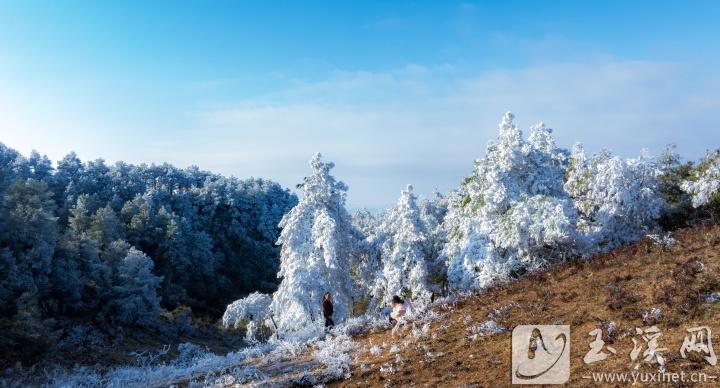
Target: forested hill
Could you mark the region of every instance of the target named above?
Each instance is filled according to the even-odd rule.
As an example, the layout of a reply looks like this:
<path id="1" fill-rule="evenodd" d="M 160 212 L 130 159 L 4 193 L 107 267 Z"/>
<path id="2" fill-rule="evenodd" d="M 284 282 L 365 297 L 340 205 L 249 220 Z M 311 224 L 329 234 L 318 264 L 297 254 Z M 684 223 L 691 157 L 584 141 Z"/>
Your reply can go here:
<path id="1" fill-rule="evenodd" d="M 283 214 L 297 203 L 296 196 L 275 182 L 253 178 L 244 180 L 215 174 L 193 167 L 182 169 L 169 165 L 135 165 L 119 162 L 110 166 L 101 160 L 83 162 L 72 152 L 54 166 L 48 158 L 35 152 L 26 157 L 0 143 L 0 321 L 5 332 L 1 338 L 3 347 L 27 341 L 70 325 L 71 318 L 87 317 L 89 324 L 111 333 L 126 327 L 153 325 L 161 310 L 189 306 L 195 312 L 218 316 L 230 301 L 256 290 L 274 291 L 278 281 L 279 251 L 275 244 L 279 231 L 277 226 Z"/>

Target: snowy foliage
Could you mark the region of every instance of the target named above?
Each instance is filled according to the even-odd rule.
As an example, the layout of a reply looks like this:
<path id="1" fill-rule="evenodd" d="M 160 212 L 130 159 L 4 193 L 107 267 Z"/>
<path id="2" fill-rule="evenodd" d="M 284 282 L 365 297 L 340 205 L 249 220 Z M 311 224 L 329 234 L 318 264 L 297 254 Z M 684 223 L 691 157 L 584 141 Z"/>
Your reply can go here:
<path id="1" fill-rule="evenodd" d="M 699 207 L 708 203 L 716 194 L 720 192 L 720 152 L 716 152 L 715 154 L 706 156 L 693 177 L 689 180 L 683 182 L 682 187 L 685 191 L 692 195 L 692 202 L 694 207 Z"/>
<path id="2" fill-rule="evenodd" d="M 227 307 L 222 319 L 223 326 L 227 328 L 231 326 L 238 327 L 244 322 L 246 323 L 246 339 L 250 342 L 254 342 L 257 329 L 263 324 L 268 316 L 270 303 L 273 301 L 269 295 L 256 292 L 234 302 Z"/>
<path id="3" fill-rule="evenodd" d="M 446 266 L 440 255 L 445 243 L 445 233 L 443 223 L 447 210 L 447 198 L 435 191 L 429 198 L 415 196 L 409 189 L 407 195 L 403 191 L 397 205 L 380 213 L 372 213 L 366 210 L 360 210 L 353 215 L 353 223 L 361 232 L 365 238 L 357 247 L 359 262 L 355 270 L 358 295 L 364 295 L 368 303 L 368 309 L 375 312 L 386 305 L 394 293 L 405 296 L 410 295 L 423 306 L 427 301 L 431 291 L 440 293 L 446 278 Z M 409 267 L 393 270 L 392 261 L 398 259 L 400 245 L 408 245 L 401 239 L 409 237 L 402 229 L 408 222 L 412 223 L 414 231 L 422 234 L 411 238 L 418 240 L 411 243 L 415 253 L 420 252 L 425 269 L 423 276 L 420 271 L 413 274 L 424 279 L 423 290 L 416 289 L 415 294 L 419 295 L 421 300 L 417 300 L 409 285 Z M 387 269 L 395 272 L 395 284 L 390 284 L 389 277 L 385 277 Z M 395 266 L 406 266 L 411 263 L 401 259 L 402 263 L 394 262 Z M 395 291 L 388 291 L 389 284 L 395 287 Z M 419 256 L 407 256 L 412 261 Z"/>
<path id="4" fill-rule="evenodd" d="M 186 367 L 192 365 L 192 363 L 199 359 L 203 357 L 207 354 L 207 350 L 198 345 L 191 343 L 182 343 L 177 346 L 178 355 L 175 362 L 178 366 L 184 366 Z"/>
<path id="5" fill-rule="evenodd" d="M 406 190 L 403 190 L 397 204 L 389 210 L 380 229 L 383 237 L 382 246 L 381 272 L 377 276 L 373 294 L 377 297 L 385 300 L 382 301 L 388 304 L 393 295 L 408 297 L 420 305 L 424 305 L 430 302 L 430 294 L 426 261 L 429 236 L 428 226 L 422 218 L 412 186 L 408 185 Z"/>
<path id="6" fill-rule="evenodd" d="M 660 192 L 660 184 L 659 177 L 661 172 L 656 160 L 648 156 L 644 151 L 638 159 L 624 159 L 611 155 L 605 151 L 589 159 L 580 145 L 575 145 L 567 174 L 566 190 L 572 196 L 580 216 L 577 227 L 585 236 L 590 246 L 602 250 L 608 250 L 641 238 L 656 226 L 656 221 L 660 216 L 665 204 Z"/>
<path id="7" fill-rule="evenodd" d="M 169 350 L 168 345 L 157 351 L 138 354 L 138 362 L 134 365 L 113 366 L 108 368 L 99 368 L 95 366 L 76 366 L 70 370 L 59 367 L 45 369 L 40 376 L 33 375 L 21 368 L 12 372 L 13 379 L 0 379 L 0 386 L 15 386 L 19 387 L 34 386 L 63 387 L 131 387 L 170 386 L 180 381 L 190 380 L 189 386 L 215 386 L 215 378 L 235 371 L 235 366 L 250 358 L 267 356 L 276 351 L 276 345 L 268 344 L 260 344 L 223 355 L 218 355 L 202 350 L 197 345 L 182 344 L 178 346 L 179 356 L 170 362 L 162 362 L 158 359 Z M 200 382 L 193 376 L 202 376 Z"/>
<path id="8" fill-rule="evenodd" d="M 137 362 L 133 365 L 114 366 L 105 368 L 79 366 L 69 369 L 58 367 L 45 369 L 40 375 L 19 366 L 14 370 L 5 371 L 6 378 L 0 378 L 0 386 L 101 387 L 187 386 L 194 387 L 209 387 L 267 383 L 271 386 L 313 385 L 348 376 L 350 370 L 351 354 L 358 346 L 349 336 L 348 332 L 357 332 L 357 326 L 362 325 L 366 328 L 375 326 L 379 321 L 368 316 L 351 319 L 347 328 L 345 323 L 337 325 L 330 334 L 323 336 L 322 329 L 311 336 L 303 338 L 303 334 L 289 333 L 282 339 L 275 338 L 267 343 L 258 343 L 224 355 L 213 354 L 202 347 L 191 343 L 184 343 L 177 346 L 177 357 L 169 362 L 161 361 L 161 357 L 167 354 L 170 349 L 167 345 L 155 351 L 136 353 Z M 310 372 L 306 371 L 303 382 L 288 380 L 271 381 L 266 369 L 278 370 L 277 366 L 292 360 L 289 365 L 294 365 L 294 360 L 309 350 L 312 357 L 312 365 L 320 366 Z"/>
<path id="9" fill-rule="evenodd" d="M 351 218 L 344 206 L 348 187 L 329 174 L 334 165 L 315 155 L 310 162 L 312 173 L 297 187 L 304 193 L 300 200 L 277 184 L 260 179 L 238 180 L 191 168 L 178 169 L 170 165 L 107 165 L 101 160 L 83 162 L 72 153 L 54 165 L 35 151 L 27 158 L 0 144 L 0 313 L 10 326 L 23 328 L 25 339 L 56 335 L 60 351 L 107 346 L 115 332 L 120 338 L 126 327 L 156 327 L 161 310 L 187 305 L 194 310 L 212 311 L 243 295 L 249 295 L 228 305 L 222 320 L 225 327 L 245 325 L 250 343 L 263 325 L 278 330 L 268 341 L 225 356 L 216 356 L 193 344 L 180 345 L 178 359 L 164 364 L 160 353 L 138 354 L 139 365 L 99 369 L 79 367 L 71 371 L 47 371 L 48 385 L 133 386 L 168 385 L 187 376 L 201 376 L 188 385 L 242 384 L 269 378 L 258 367 L 236 366 L 250 357 L 259 357 L 260 363 L 275 363 L 314 348 L 313 357 L 322 367 L 321 376 L 309 375 L 304 383 L 348 376 L 352 343 L 348 337 L 391 325 L 378 312 L 394 294 L 411 299 L 420 311 L 398 330 L 411 330 L 413 338 L 433 337 L 429 321 L 440 319 L 455 301 L 451 296 L 436 301 L 437 311 L 424 311 L 432 293 L 452 288 L 459 295 L 556 263 L 614 248 L 646 236 L 667 247 L 675 240 L 655 230 L 666 205 L 661 192 L 678 189 L 687 208 L 716 203 L 720 190 L 720 153 L 706 157 L 696 169 L 680 164 L 676 155 L 669 164 L 644 155 L 626 160 L 604 151 L 589 157 L 579 144 L 569 151 L 556 146 L 550 129 L 540 122 L 525 139 L 508 112 L 501 120 L 498 136 L 457 191 L 418 199 L 408 185 L 395 206 L 382 213 L 358 212 Z M 321 298 L 326 291 L 332 293 L 335 327 L 327 331 L 322 324 Z M 504 331 L 490 315 L 484 324 L 468 326 L 475 337 Z M 72 326 L 74 316 L 94 316 L 97 325 Z M 355 303 L 363 305 L 372 297 L 367 314 L 350 318 Z M 658 321 L 662 314 L 651 309 L 643 319 Z M 666 164 L 678 168 L 673 179 L 668 179 Z"/>
<path id="10" fill-rule="evenodd" d="M 326 163 L 321 161 L 321 156 L 318 152 L 310 161 L 312 175 L 305 180 L 301 187 L 303 195 L 298 204 L 284 216 L 280 223 L 282 231 L 277 243 L 281 245 L 281 263 L 278 275 L 283 280 L 274 295 L 270 308 L 281 332 L 300 330 L 309 325 L 322 325 L 321 300 L 325 292 L 330 292 L 334 306 L 333 320 L 337 323 L 342 321 L 348 314 L 352 306 L 354 295 L 354 284 L 350 274 L 360 234 L 351 223 L 351 218 L 345 207 L 347 186 L 330 175 L 330 171 L 335 165 L 330 162 Z"/>
<path id="11" fill-rule="evenodd" d="M 384 213 L 377 214 L 370 211 L 366 209 L 362 209 L 355 212 L 352 216 L 352 222 L 355 227 L 365 236 L 370 238 L 376 234 L 379 230 L 380 226 L 385 215 Z"/>
<path id="12" fill-rule="evenodd" d="M 356 336 L 364 333 L 368 331 L 372 326 L 374 322 L 371 315 L 366 314 L 359 316 L 347 318 L 341 325 L 336 326 L 332 328 L 332 333 L 336 335 Z"/>
<path id="13" fill-rule="evenodd" d="M 655 160 L 643 155 L 636 159 L 622 159 L 604 152 L 589 159 L 579 145 L 572 152 L 556 147 L 550 130 L 541 123 L 533 127 L 526 141 L 513 122 L 514 115 L 507 113 L 502 120 L 498 139 L 488 145 L 485 157 L 476 161 L 476 169 L 457 192 L 451 194 L 449 212 L 444 224 L 449 238 L 443 252 L 448 265 L 448 280 L 452 288 L 463 290 L 480 289 L 495 281 L 510 279 L 524 272 L 535 270 L 549 264 L 607 249 L 641 238 L 655 227 L 664 205 L 659 193 L 658 170 Z"/>
<path id="14" fill-rule="evenodd" d="M 276 288 L 280 249 L 274 244 L 279 234 L 278 223 L 284 213 L 296 203 L 296 197 L 275 183 L 260 179 L 239 180 L 209 173 L 194 167 L 179 169 L 170 165 L 134 165 L 118 162 L 109 166 L 103 160 L 81 161 L 73 152 L 53 165 L 49 159 L 34 152 L 27 158 L 0 143 L 0 315 L 22 326 L 25 338 L 36 338 L 38 342 L 31 346 L 11 348 L 20 353 L 49 342 L 56 342 L 72 333 L 78 317 L 94 317 L 93 323 L 111 336 L 121 337 L 127 326 L 150 326 L 159 321 L 161 307 L 171 310 L 185 305 L 198 312 L 214 311 L 240 296 L 256 291 L 271 292 Z M 9 347 L 14 333 L 7 333 L 8 343 L 0 341 L 0 345 Z"/>
<path id="15" fill-rule="evenodd" d="M 358 346 L 347 335 L 341 335 L 337 336 L 329 336 L 322 340 L 315 342 L 316 349 L 312 354 L 323 367 L 322 373 L 329 379 L 338 379 L 344 377 L 349 377 L 350 365 L 350 360 L 349 351 L 354 349 Z"/>
<path id="16" fill-rule="evenodd" d="M 441 293 L 446 282 L 447 274 L 447 268 L 442 256 L 442 251 L 447 241 L 447 234 L 443 226 L 448 210 L 448 198 L 436 191 L 428 198 L 420 197 L 418 204 L 420 209 L 421 217 L 425 225 L 427 232 L 427 237 L 425 241 L 425 259 L 428 275 L 428 284 L 431 291 Z"/>
<path id="17" fill-rule="evenodd" d="M 477 161 L 474 173 L 468 177 L 458 193 L 454 193 L 445 225 L 449 240 L 443 251 L 448 263 L 448 280 L 452 288 L 463 290 L 483 288 L 493 281 L 506 279 L 514 271 L 537 268 L 548 262 L 558 261 L 576 250 L 578 236 L 574 227 L 577 217 L 570 197 L 563 188 L 564 173 L 567 163 L 568 153 L 555 147 L 550 130 L 542 124 L 532 128 L 530 137 L 526 142 L 513 122 L 514 115 L 507 113 L 500 124 L 500 134 L 498 140 L 489 144 L 485 157 Z"/>
<path id="18" fill-rule="evenodd" d="M 272 300 L 267 294 L 255 292 L 242 299 L 237 300 L 228 306 L 223 316 L 222 320 L 225 327 L 233 326 L 237 327 L 243 320 L 254 321 L 258 321 L 264 319 L 268 311 L 268 308 Z"/>
<path id="19" fill-rule="evenodd" d="M 112 319 L 124 325 L 133 325 L 147 326 L 154 322 L 160 311 L 160 300 L 156 292 L 162 279 L 154 275 L 152 271 L 154 265 L 152 259 L 132 247 L 118 268 L 118 285 L 114 288 L 115 296 L 111 302 L 116 313 L 112 315 Z"/>
<path id="20" fill-rule="evenodd" d="M 700 295 L 704 302 L 711 303 L 720 303 L 720 292 L 714 292 L 710 293 L 706 293 Z"/>
<path id="21" fill-rule="evenodd" d="M 378 274 L 381 270 L 381 256 L 383 235 L 381 233 L 381 226 L 385 217 L 385 211 L 381 213 L 373 213 L 367 210 L 359 210 L 353 214 L 352 219 L 353 224 L 360 233 L 360 238 L 356 246 L 356 262 L 353 270 L 356 283 L 356 294 L 360 296 L 359 301 L 366 304 L 369 309 L 373 310 L 377 301 L 371 297 L 376 293 L 375 288 L 377 284 L 376 279 Z"/>
<path id="22" fill-rule="evenodd" d="M 674 246 L 677 241 L 673 238 L 671 232 L 666 234 L 648 234 L 647 237 L 652 240 L 655 245 L 660 246 L 664 248 L 668 248 Z"/>

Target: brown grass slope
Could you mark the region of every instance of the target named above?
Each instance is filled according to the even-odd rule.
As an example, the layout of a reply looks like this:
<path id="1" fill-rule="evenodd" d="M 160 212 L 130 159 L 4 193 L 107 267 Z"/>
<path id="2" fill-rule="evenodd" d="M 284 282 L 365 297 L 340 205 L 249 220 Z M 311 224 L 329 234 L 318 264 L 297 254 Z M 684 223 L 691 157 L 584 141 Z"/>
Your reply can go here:
<path id="1" fill-rule="evenodd" d="M 670 247 L 658 246 L 648 239 L 581 262 L 572 262 L 525 277 L 517 282 L 496 286 L 479 294 L 458 300 L 454 305 L 437 309 L 444 317 L 432 323 L 430 332 L 436 336 L 413 336 L 409 327 L 392 336 L 390 331 L 370 333 L 355 339 L 360 343 L 349 379 L 337 381 L 331 385 L 347 387 L 392 386 L 471 386 L 486 387 L 509 386 L 511 381 L 511 331 L 515 326 L 525 324 L 566 324 L 571 326 L 571 373 L 568 386 L 595 385 L 582 378 L 594 372 L 631 372 L 634 365 L 629 356 L 633 346 L 631 338 L 636 328 L 644 328 L 656 324 L 663 334 L 657 342 L 667 360 L 667 372 L 704 372 L 710 375 L 720 375 L 720 365 L 712 366 L 692 352 L 686 360 L 679 353 L 687 328 L 706 325 L 712 327 L 715 353 L 720 355 L 720 303 L 712 303 L 702 297 L 708 293 L 720 291 L 720 226 L 702 226 L 675 232 L 677 243 Z M 617 335 L 612 339 L 604 332 L 606 344 L 615 348 L 618 352 L 604 361 L 587 365 L 582 361 L 593 338 L 587 334 L 594 329 L 606 325 L 612 320 L 617 324 Z M 473 338 L 471 328 L 491 318 L 509 331 L 498 334 L 490 334 Z M 642 315 L 655 307 L 663 312 L 659 320 L 643 320 Z M 639 371 L 656 372 L 658 365 L 641 365 Z M 379 356 L 370 352 L 371 346 L 383 347 Z M 389 351 L 393 344 L 398 346 L 399 352 Z M 392 373 L 382 372 L 390 367 L 394 368 Z"/>

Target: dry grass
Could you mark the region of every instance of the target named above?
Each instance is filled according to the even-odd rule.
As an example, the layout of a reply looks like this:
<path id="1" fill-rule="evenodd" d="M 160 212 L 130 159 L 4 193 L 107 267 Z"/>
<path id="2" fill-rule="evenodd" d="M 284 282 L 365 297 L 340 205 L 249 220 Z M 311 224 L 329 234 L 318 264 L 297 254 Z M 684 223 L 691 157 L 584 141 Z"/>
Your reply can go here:
<path id="1" fill-rule="evenodd" d="M 356 339 L 361 345 L 350 379 L 334 382 L 335 386 L 361 387 L 376 386 L 464 386 L 493 387 L 510 385 L 511 355 L 511 329 L 520 324 L 569 324 L 571 328 L 571 374 L 569 385 L 576 386 L 589 384 L 582 377 L 594 372 L 631 372 L 633 365 L 629 356 L 633 346 L 630 336 L 636 329 L 655 324 L 663 331 L 658 347 L 666 348 L 667 372 L 689 372 L 701 370 L 709 374 L 720 374 L 720 365 L 713 367 L 698 357 L 681 358 L 679 352 L 687 328 L 705 325 L 711 326 L 715 338 L 719 332 L 720 304 L 703 302 L 702 294 L 720 290 L 720 225 L 678 231 L 675 235 L 677 243 L 669 248 L 657 246 L 647 239 L 586 261 L 565 264 L 542 273 L 530 275 L 514 283 L 494 287 L 478 295 L 459 300 L 453 307 L 437 309 L 444 317 L 432 323 L 431 328 L 436 337 L 414 337 L 408 328 L 392 337 L 389 331 L 368 334 Z M 582 361 L 592 339 L 587 333 L 598 327 L 606 327 L 611 320 L 617 325 L 617 335 L 611 339 L 604 330 L 605 341 L 618 351 L 604 361 L 587 365 Z M 490 318 L 509 330 L 504 333 L 487 335 L 473 338 L 469 329 L 486 321 Z M 663 310 L 660 319 L 642 319 L 643 313 L 654 307 Z M 371 354 L 370 347 L 386 345 L 378 356 Z M 657 365 L 642 365 L 639 371 L 657 371 Z M 390 366 L 395 370 L 391 374 L 380 370 Z M 390 351 L 392 344 L 400 349 L 396 354 Z M 715 351 L 720 353 L 720 345 L 715 340 Z"/>

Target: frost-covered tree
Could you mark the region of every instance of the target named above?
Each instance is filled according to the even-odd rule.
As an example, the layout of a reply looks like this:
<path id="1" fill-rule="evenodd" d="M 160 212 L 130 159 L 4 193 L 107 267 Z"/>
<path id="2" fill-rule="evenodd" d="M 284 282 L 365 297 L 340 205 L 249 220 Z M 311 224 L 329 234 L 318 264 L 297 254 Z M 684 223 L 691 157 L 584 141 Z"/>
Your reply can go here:
<path id="1" fill-rule="evenodd" d="M 656 227 L 665 203 L 660 191 L 661 187 L 659 178 L 662 172 L 655 159 L 643 152 L 639 158 L 625 159 L 611 155 L 608 151 L 604 151 L 588 159 L 581 145 L 575 145 L 567 171 L 565 188 L 572 197 L 576 208 L 579 212 L 578 228 L 584 235 L 592 247 L 601 250 L 608 250 L 640 238 Z"/>
<path id="2" fill-rule="evenodd" d="M 272 319 L 269 314 L 269 307 L 273 299 L 266 294 L 255 292 L 246 297 L 238 300 L 228 305 L 222 318 L 222 322 L 225 329 L 231 326 L 238 328 L 242 323 L 246 323 L 246 341 L 255 343 L 257 330 L 264 324 L 266 320 Z"/>
<path id="3" fill-rule="evenodd" d="M 331 162 L 322 162 L 319 152 L 309 161 L 313 172 L 300 187 L 304 193 L 298 204 L 284 216 L 280 224 L 282 231 L 277 243 L 281 245 L 281 263 L 278 275 L 282 280 L 277 291 L 273 295 L 273 300 L 270 308 L 280 331 L 290 331 L 299 330 L 313 324 L 321 324 L 320 306 L 321 298 L 325 292 L 330 292 L 333 298 L 335 323 L 342 321 L 349 313 L 353 302 L 354 292 L 353 282 L 350 274 L 359 233 L 352 224 L 350 215 L 345 208 L 347 186 L 330 175 L 330 171 L 335 165 Z"/>
<path id="4" fill-rule="evenodd" d="M 89 227 L 89 236 L 94 240 L 98 242 L 102 245 L 107 245 L 114 241 L 123 237 L 123 231 L 122 226 L 111 206 L 108 205 L 97 210 L 91 220 Z"/>
<path id="5" fill-rule="evenodd" d="M 37 343 L 27 349 L 43 348 L 51 338 L 31 330 L 61 334 L 78 321 L 90 317 L 108 333 L 119 333 L 124 326 L 147 324 L 158 312 L 156 299 L 169 309 L 187 304 L 195 313 L 216 314 L 231 301 L 256 290 L 272 293 L 278 284 L 279 249 L 275 244 L 279 234 L 278 224 L 284 213 L 297 203 L 296 197 L 276 183 L 262 179 L 242 180 L 210 173 L 194 167 L 179 169 L 171 165 L 133 165 L 121 162 L 108 166 L 101 160 L 83 162 L 72 152 L 54 167 L 47 157 L 35 152 L 26 157 L 0 143 L 0 322 L 5 327 L 17 327 L 24 340 Z M 162 300 L 152 296 L 153 277 L 166 277 L 159 290 Z M 1 347 L 12 347 L 16 332 L 0 337 Z M 147 261 L 128 253 L 132 247 L 146 255 Z M 27 317 L 40 320 L 31 324 Z"/>
<path id="6" fill-rule="evenodd" d="M 162 279 L 152 273 L 153 261 L 142 252 L 131 247 L 117 269 L 117 277 L 116 284 L 113 288 L 113 296 L 108 305 L 110 313 L 106 314 L 112 321 L 124 325 L 149 326 L 158 320 L 160 309 L 160 299 L 156 293 Z"/>
<path id="7" fill-rule="evenodd" d="M 428 273 L 428 279 L 430 290 L 434 292 L 442 292 L 447 283 L 447 268 L 442 256 L 442 251 L 447 241 L 447 235 L 443 225 L 448 209 L 448 202 L 447 197 L 436 191 L 428 198 L 420 198 L 418 205 L 420 209 L 421 217 L 426 227 L 428 234 L 426 240 L 425 248 L 426 256 L 425 256 Z"/>
<path id="8" fill-rule="evenodd" d="M 52 163 L 47 156 L 39 154 L 36 150 L 33 150 L 30 156 L 27 160 L 31 173 L 34 175 L 34 179 L 46 182 L 48 185 L 52 180 L 52 176 L 53 170 Z"/>
<path id="9" fill-rule="evenodd" d="M 500 124 L 499 138 L 488 145 L 485 157 L 476 161 L 476 170 L 467 178 L 459 191 L 451 195 L 449 212 L 445 222 L 448 240 L 443 253 L 448 265 L 448 280 L 451 287 L 462 290 L 483 288 L 493 281 L 507 279 L 519 273 L 540 267 L 550 262 L 555 262 L 574 253 L 578 242 L 575 226 L 577 215 L 570 198 L 563 188 L 563 179 L 568 153 L 556 147 L 550 134 L 551 130 L 542 124 L 532 127 L 528 141 L 524 140 L 520 131 L 513 123 L 513 114 L 507 113 Z"/>
<path id="10" fill-rule="evenodd" d="M 684 190 L 682 186 L 684 182 L 691 178 L 693 173 L 693 162 L 689 161 L 683 162 L 680 154 L 678 153 L 674 144 L 669 144 L 662 152 L 658 158 L 658 166 L 661 172 L 660 178 L 660 191 L 666 204 L 660 219 L 659 223 L 663 230 L 672 230 L 693 225 L 698 219 L 699 211 L 692 206 L 692 196 Z"/>
<path id="11" fill-rule="evenodd" d="M 399 295 L 410 298 L 419 305 L 426 305 L 430 300 L 430 292 L 426 259 L 429 233 L 417 203 L 417 198 L 413 193 L 413 187 L 409 185 L 402 192 L 397 204 L 388 211 L 381 228 L 384 239 L 382 243 L 381 270 L 376 279 L 374 294 L 381 305 L 389 302 L 393 295 Z"/>
<path id="12" fill-rule="evenodd" d="M 56 219 L 54 215 L 55 205 L 48 187 L 44 182 L 30 178 L 16 180 L 3 195 L 0 204 L 0 268 L 0 302 L 0 312 L 11 315 L 16 312 L 16 298 L 26 292 L 36 296 L 28 300 L 37 300 L 45 295 L 51 287 L 49 276 L 52 271 L 52 263 L 55 250 L 57 231 Z"/>
<path id="13" fill-rule="evenodd" d="M 379 214 L 374 213 L 366 209 L 362 209 L 355 212 L 352 216 L 352 221 L 354 226 L 367 238 L 371 238 L 378 233 L 384 214 L 381 213 Z"/>
<path id="14" fill-rule="evenodd" d="M 356 248 L 357 262 L 355 268 L 353 268 L 353 274 L 356 281 L 356 293 L 359 295 L 358 302 L 363 308 L 371 308 L 373 303 L 372 296 L 376 292 L 374 291 L 376 276 L 381 270 L 381 243 L 383 236 L 381 229 L 382 221 L 385 216 L 385 212 L 379 213 L 373 213 L 366 209 L 354 212 L 352 219 L 353 224 L 361 234 L 361 238 Z"/>
<path id="15" fill-rule="evenodd" d="M 682 189 L 692 196 L 692 203 L 694 207 L 699 207 L 712 202 L 720 210 L 720 150 L 710 154 L 706 155 L 695 170 L 693 175 L 686 181 L 682 183 Z"/>
<path id="16" fill-rule="evenodd" d="M 572 153 L 556 147 L 550 130 L 541 123 L 531 129 L 530 135 L 526 141 L 512 122 L 513 116 L 507 113 L 501 122 L 499 138 L 488 146 L 486 156 L 476 162 L 476 171 L 468 177 L 459 191 L 451 194 L 451 207 L 445 223 L 448 239 L 444 252 L 448 265 L 448 280 L 457 289 L 479 289 L 494 281 L 508 279 L 551 263 L 608 249 L 636 240 L 655 228 L 664 206 L 659 178 L 662 172 L 656 160 L 644 154 L 635 159 L 623 159 L 604 151 L 588 159 L 581 146 L 576 146 Z"/>

